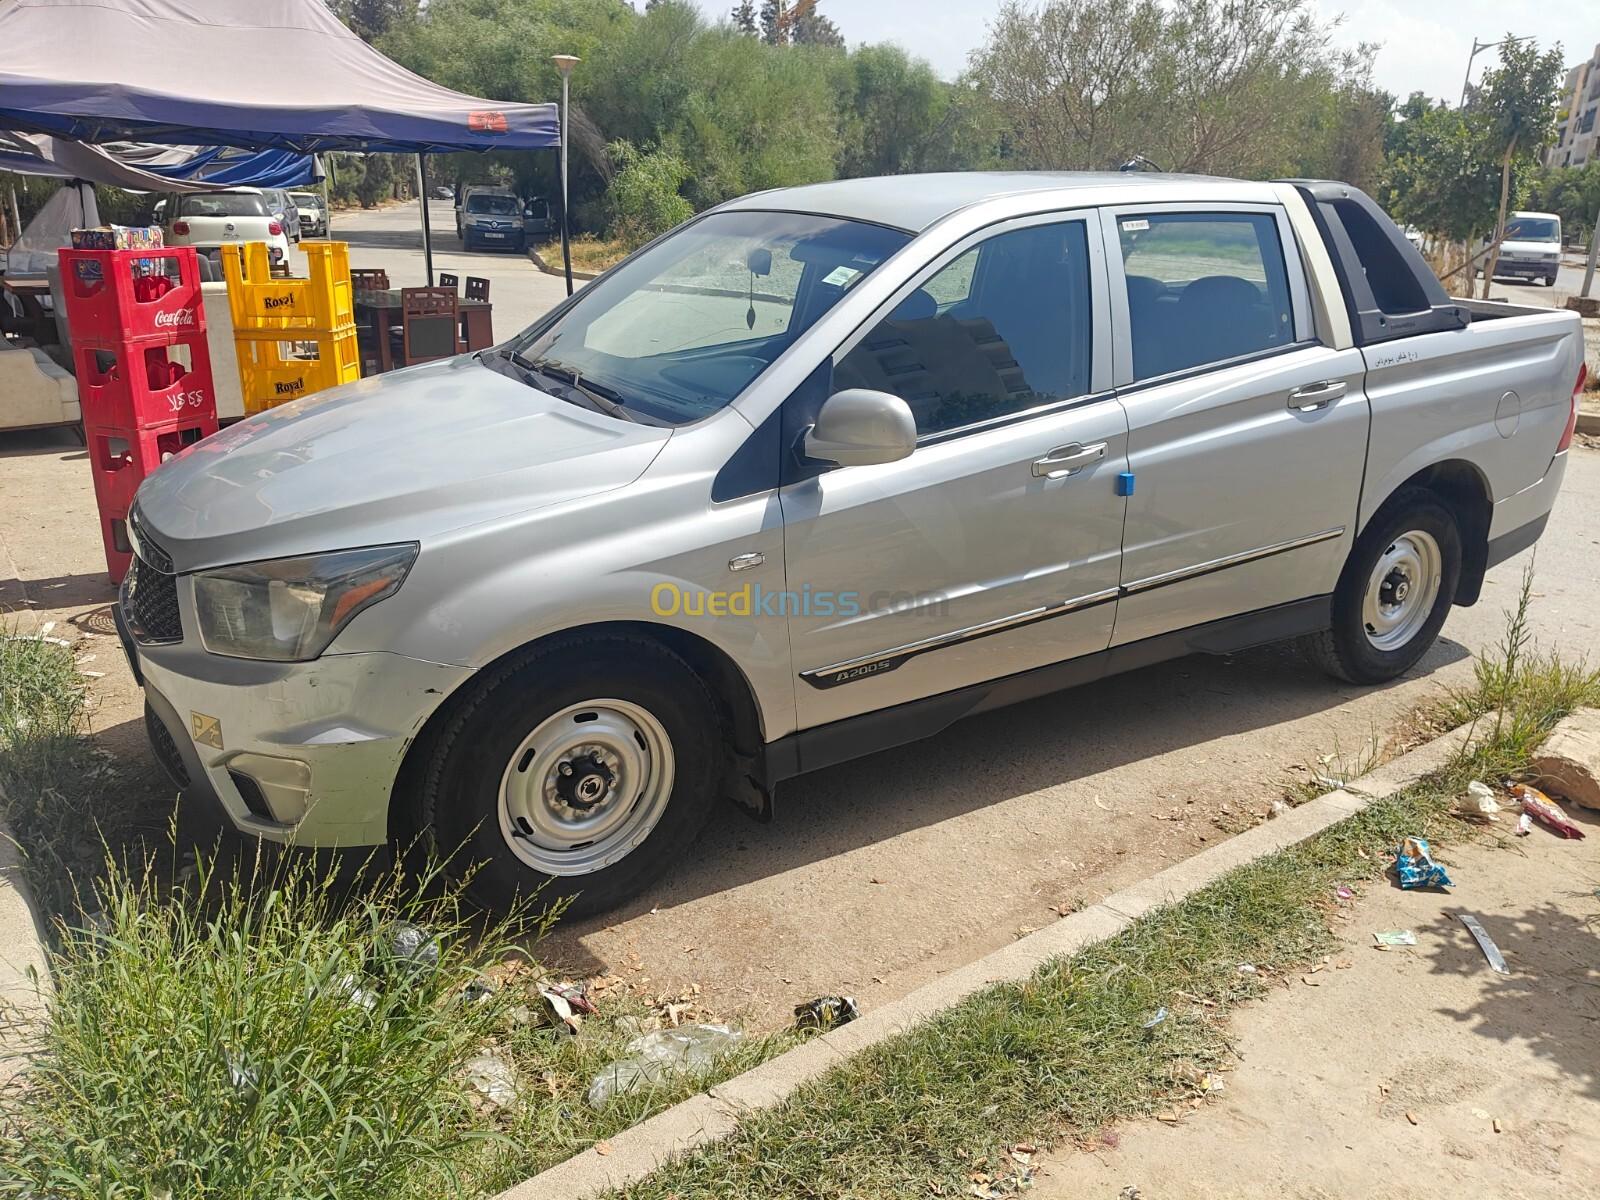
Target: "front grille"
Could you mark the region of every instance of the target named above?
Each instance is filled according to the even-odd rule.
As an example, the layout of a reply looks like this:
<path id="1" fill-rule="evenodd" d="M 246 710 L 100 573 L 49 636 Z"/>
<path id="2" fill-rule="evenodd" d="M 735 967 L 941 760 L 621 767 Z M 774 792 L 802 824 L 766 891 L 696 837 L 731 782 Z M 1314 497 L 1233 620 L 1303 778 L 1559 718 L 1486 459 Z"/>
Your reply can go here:
<path id="1" fill-rule="evenodd" d="M 148 737 L 157 760 L 178 788 L 187 788 L 191 780 L 173 735 L 147 702 L 144 713 Z"/>
<path id="2" fill-rule="evenodd" d="M 178 642 L 183 638 L 177 594 L 176 575 L 159 570 L 135 554 L 122 586 L 121 603 L 124 617 L 135 641 L 146 644 Z"/>

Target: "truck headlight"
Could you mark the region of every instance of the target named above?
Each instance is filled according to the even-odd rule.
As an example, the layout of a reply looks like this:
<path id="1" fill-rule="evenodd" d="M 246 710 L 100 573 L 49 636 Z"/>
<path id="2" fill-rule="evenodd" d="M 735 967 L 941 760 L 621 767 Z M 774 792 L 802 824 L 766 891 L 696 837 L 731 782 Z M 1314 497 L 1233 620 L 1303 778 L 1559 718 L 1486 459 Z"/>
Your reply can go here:
<path id="1" fill-rule="evenodd" d="M 316 658 L 357 613 L 397 592 L 417 556 L 419 545 L 411 543 L 262 561 L 199 572 L 193 576 L 198 625 L 204 649 L 217 655 L 275 661 L 304 661 Z"/>

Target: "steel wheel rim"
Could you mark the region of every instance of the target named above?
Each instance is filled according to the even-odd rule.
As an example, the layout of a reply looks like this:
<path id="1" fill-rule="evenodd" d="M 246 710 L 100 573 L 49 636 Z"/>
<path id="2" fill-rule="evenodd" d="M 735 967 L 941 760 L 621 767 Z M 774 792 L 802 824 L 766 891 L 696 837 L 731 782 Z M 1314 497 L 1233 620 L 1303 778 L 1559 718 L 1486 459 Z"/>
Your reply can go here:
<path id="1" fill-rule="evenodd" d="M 1442 578 L 1442 553 L 1436 539 L 1425 531 L 1413 530 L 1396 537 L 1380 556 L 1369 579 L 1363 603 L 1363 625 L 1369 644 L 1381 651 L 1394 651 L 1407 645 L 1428 621 L 1438 597 Z"/>
<path id="2" fill-rule="evenodd" d="M 552 877 L 586 875 L 613 865 L 643 842 L 658 824 L 670 799 L 676 769 L 671 740 L 658 718 L 639 705 L 620 699 L 597 699 L 571 705 L 542 720 L 518 745 L 502 773 L 498 806 L 500 829 L 509 848 L 527 865 Z"/>

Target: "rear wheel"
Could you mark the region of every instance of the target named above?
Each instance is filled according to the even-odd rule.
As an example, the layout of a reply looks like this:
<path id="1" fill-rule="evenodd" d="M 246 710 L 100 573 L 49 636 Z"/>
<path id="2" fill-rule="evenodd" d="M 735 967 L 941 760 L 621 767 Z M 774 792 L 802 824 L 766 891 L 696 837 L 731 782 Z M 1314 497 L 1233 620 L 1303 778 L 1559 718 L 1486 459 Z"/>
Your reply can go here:
<path id="1" fill-rule="evenodd" d="M 1331 629 L 1308 637 L 1302 642 L 1313 661 L 1333 676 L 1351 683 L 1374 684 L 1394 679 L 1413 666 L 1436 640 L 1456 594 L 1462 559 L 1460 536 L 1452 515 L 1432 492 L 1410 487 L 1394 496 L 1357 540 L 1333 596 Z"/>
<path id="2" fill-rule="evenodd" d="M 468 893 L 487 908 L 502 909 L 542 888 L 544 901 L 573 896 L 572 912 L 603 911 L 638 893 L 680 857 L 706 822 L 721 774 L 723 746 L 717 708 L 703 680 L 676 655 L 648 639 L 608 637 L 552 645 L 495 672 L 474 687 L 434 746 L 424 781 L 421 810 L 454 874 L 468 879 Z"/>

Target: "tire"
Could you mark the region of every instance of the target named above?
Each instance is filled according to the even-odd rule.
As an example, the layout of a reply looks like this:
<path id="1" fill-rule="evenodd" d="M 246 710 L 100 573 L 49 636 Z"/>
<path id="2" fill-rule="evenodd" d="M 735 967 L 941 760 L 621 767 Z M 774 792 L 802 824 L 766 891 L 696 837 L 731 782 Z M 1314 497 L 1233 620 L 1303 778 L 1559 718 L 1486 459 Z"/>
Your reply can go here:
<path id="1" fill-rule="evenodd" d="M 488 673 L 459 700 L 431 750 L 414 809 L 453 876 L 464 881 L 471 900 L 498 912 L 538 892 L 540 904 L 570 897 L 572 915 L 606 911 L 641 891 L 681 857 L 707 821 L 722 775 L 724 740 L 716 704 L 704 681 L 678 656 L 647 638 L 609 636 L 552 644 Z M 582 837 L 612 821 L 604 836 Z M 592 784 L 587 809 L 579 792 Z M 550 787 L 559 792 L 559 803 L 548 801 Z"/>
<path id="2" fill-rule="evenodd" d="M 1434 643 L 1453 603 L 1461 571 L 1462 553 L 1460 534 L 1452 515 L 1435 494 L 1421 488 L 1404 488 L 1387 502 L 1356 541 L 1332 598 L 1332 628 L 1302 639 L 1302 645 L 1313 662 L 1335 678 L 1354 684 L 1379 684 L 1396 678 L 1412 667 Z"/>
<path id="3" fill-rule="evenodd" d="M 1557 276 L 1553 275 L 1549 275 L 1544 278 L 1545 286 L 1553 288 L 1557 281 Z"/>

